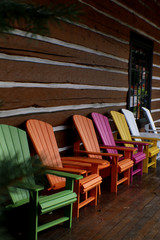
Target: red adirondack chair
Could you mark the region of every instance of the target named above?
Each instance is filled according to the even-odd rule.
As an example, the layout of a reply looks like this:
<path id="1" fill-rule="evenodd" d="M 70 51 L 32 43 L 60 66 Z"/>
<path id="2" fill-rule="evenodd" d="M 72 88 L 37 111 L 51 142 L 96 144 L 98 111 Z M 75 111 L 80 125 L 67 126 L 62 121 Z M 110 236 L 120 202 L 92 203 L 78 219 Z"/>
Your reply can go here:
<path id="1" fill-rule="evenodd" d="M 117 192 L 117 186 L 122 183 L 129 185 L 130 181 L 130 169 L 133 165 L 133 161 L 129 158 L 127 158 L 124 160 L 119 162 L 118 159 L 123 155 L 111 152 L 109 153 L 101 152 L 100 148 L 96 134 L 92 120 L 84 116 L 78 115 L 74 115 L 73 118 L 74 123 L 78 132 L 82 142 L 85 150 L 77 150 L 77 148 L 74 150 L 84 153 L 88 154 L 89 157 L 94 158 L 92 157 L 99 159 L 97 160 L 102 160 L 102 156 L 109 157 L 111 158 L 111 192 Z M 118 180 L 118 173 L 124 173 L 124 177 Z M 128 157 L 133 150 L 134 149 L 131 149 L 128 153 L 127 151 Z M 101 148 L 105 149 L 105 146 Z"/>
<path id="2" fill-rule="evenodd" d="M 85 178 L 75 181 L 75 191 L 77 194 L 77 201 L 73 205 L 73 216 L 79 217 L 79 209 L 87 204 L 97 205 L 97 189 L 102 181 L 101 175 L 99 177 L 98 166 L 101 165 L 106 165 L 106 162 L 104 161 L 99 162 L 95 159 L 92 160 L 88 158 L 79 157 L 70 157 L 66 159 L 77 162 L 90 164 L 90 173 L 87 177 L 87 171 L 85 170 L 79 169 L 74 166 L 74 168 L 65 168 L 61 159 L 52 126 L 48 123 L 37 120 L 31 119 L 26 122 L 26 126 L 28 134 L 32 142 L 36 152 L 39 156 L 39 157 L 43 164 L 52 169 L 53 166 L 57 170 L 61 170 L 72 173 L 83 174 Z M 65 178 L 61 178 L 56 176 L 51 175 L 47 175 L 50 185 L 50 189 L 60 189 L 64 187 L 66 183 Z"/>
<path id="3" fill-rule="evenodd" d="M 128 157 L 126 154 L 128 154 L 127 151 L 127 146 L 126 148 L 124 147 L 116 146 L 116 145 L 112 132 L 109 122 L 108 118 L 102 114 L 96 113 L 95 112 L 91 114 L 92 117 L 101 139 L 103 144 L 107 146 L 107 147 L 106 151 L 112 153 L 118 153 L 118 151 L 124 151 L 124 157 L 119 159 L 120 161 Z M 133 166 L 131 169 L 131 182 L 133 181 L 133 177 L 135 174 L 140 175 L 144 174 L 143 173 L 143 167 L 142 163 L 146 156 L 147 155 L 142 152 L 139 152 L 135 154 L 132 152 L 130 153 L 132 153 L 129 157 L 134 161 L 134 165 L 136 165 L 136 169 L 133 170 Z M 133 149 L 134 152 L 138 149 L 134 148 Z M 113 147 L 110 147 L 111 146 Z"/>

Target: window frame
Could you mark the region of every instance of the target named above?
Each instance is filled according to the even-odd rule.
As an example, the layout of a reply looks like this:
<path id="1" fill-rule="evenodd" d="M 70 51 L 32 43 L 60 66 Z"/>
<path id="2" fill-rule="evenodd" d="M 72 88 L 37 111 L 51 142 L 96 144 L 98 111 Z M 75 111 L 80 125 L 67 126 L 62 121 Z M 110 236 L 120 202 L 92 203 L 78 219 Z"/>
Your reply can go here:
<path id="1" fill-rule="evenodd" d="M 128 73 L 129 87 L 128 92 L 127 107 L 130 111 L 131 109 L 131 91 L 132 75 L 133 71 L 132 70 L 132 52 L 133 46 L 140 48 L 146 51 L 147 52 L 147 56 L 150 56 L 148 60 L 148 83 L 147 90 L 148 96 L 147 103 L 144 107 L 148 108 L 149 110 L 151 107 L 151 100 L 152 82 L 152 72 L 153 54 L 153 41 L 141 35 L 134 32 L 131 32 L 130 35 L 130 47 L 129 66 L 129 75 Z M 140 125 L 145 121 L 145 119 L 142 111 L 141 113 L 141 117 L 136 119 L 139 126 Z M 137 114 L 136 112 L 136 116 L 137 118 Z"/>

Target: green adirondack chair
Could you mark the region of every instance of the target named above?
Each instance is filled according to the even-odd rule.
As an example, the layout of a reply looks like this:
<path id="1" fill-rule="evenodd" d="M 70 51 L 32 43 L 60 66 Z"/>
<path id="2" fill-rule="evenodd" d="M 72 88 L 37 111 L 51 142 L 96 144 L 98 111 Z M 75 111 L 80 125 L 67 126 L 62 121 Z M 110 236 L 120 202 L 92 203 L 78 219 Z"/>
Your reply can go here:
<path id="1" fill-rule="evenodd" d="M 74 180 L 78 180 L 84 177 L 80 175 L 72 174 L 55 170 L 49 170 L 45 169 L 43 174 L 51 174 L 66 178 L 66 188 L 62 191 L 49 195 L 44 196 L 39 194 L 40 191 L 44 189 L 44 187 L 35 184 L 35 180 L 33 176 L 26 178 L 21 182 L 15 186 L 8 189 L 11 203 L 5 207 L 10 208 L 15 208 L 27 204 L 30 212 L 29 217 L 28 227 L 29 229 L 28 233 L 29 235 L 27 239 L 32 240 L 37 240 L 39 232 L 43 230 L 56 225 L 64 222 L 67 227 L 71 227 L 72 221 L 72 207 L 73 203 L 77 200 L 77 196 L 75 192 L 73 192 Z M 17 163 L 27 162 L 26 163 L 27 166 L 32 165 L 32 161 L 31 161 L 28 143 L 26 132 L 18 128 L 6 125 L 0 125 L 0 160 L 5 159 L 16 159 Z M 41 225 L 38 224 L 39 215 L 45 214 L 53 211 L 63 207 L 65 207 L 64 216 Z"/>

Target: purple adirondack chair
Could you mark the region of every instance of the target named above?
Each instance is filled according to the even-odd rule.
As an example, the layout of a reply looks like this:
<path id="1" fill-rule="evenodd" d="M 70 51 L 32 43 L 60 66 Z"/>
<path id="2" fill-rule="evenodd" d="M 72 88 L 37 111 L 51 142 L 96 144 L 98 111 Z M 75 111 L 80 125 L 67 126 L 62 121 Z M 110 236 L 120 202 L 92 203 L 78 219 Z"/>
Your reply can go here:
<path id="1" fill-rule="evenodd" d="M 110 126 L 109 121 L 107 117 L 101 114 L 93 112 L 91 115 L 93 119 L 95 125 L 98 131 L 100 137 L 103 144 L 104 145 L 110 147 L 108 146 L 113 146 L 116 148 L 112 149 L 108 148 L 105 150 L 110 153 L 118 153 L 118 149 L 120 149 L 120 147 L 115 145 L 117 144 L 116 143 L 114 139 L 112 131 Z M 141 176 L 143 173 L 143 161 L 146 157 L 146 156 L 145 152 L 144 154 L 141 147 L 141 151 L 135 152 L 137 153 L 132 154 L 132 159 L 134 162 L 135 167 L 136 165 L 136 169 L 133 170 L 133 166 L 131 169 L 131 175 L 130 173 L 131 179 L 131 183 L 133 180 L 133 176 L 136 174 Z M 140 149 L 139 147 L 138 149 Z M 120 158 L 119 160 L 121 160 Z"/>

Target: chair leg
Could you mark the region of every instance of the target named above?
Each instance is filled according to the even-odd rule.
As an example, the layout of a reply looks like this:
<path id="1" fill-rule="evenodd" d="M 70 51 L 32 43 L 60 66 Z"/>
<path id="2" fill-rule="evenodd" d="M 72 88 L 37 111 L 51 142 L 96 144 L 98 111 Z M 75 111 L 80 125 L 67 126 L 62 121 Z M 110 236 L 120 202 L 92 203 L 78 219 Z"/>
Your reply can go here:
<path id="1" fill-rule="evenodd" d="M 79 218 L 79 211 L 80 197 L 80 185 L 79 181 L 76 180 L 74 186 L 74 191 L 76 192 L 77 196 L 77 200 L 74 204 L 73 202 L 73 217 L 75 217 Z"/>
<path id="2" fill-rule="evenodd" d="M 88 196 L 88 193 L 87 192 L 83 194 L 83 200 L 87 200 Z"/>
<path id="3" fill-rule="evenodd" d="M 99 185 L 95 187 L 91 190 L 90 191 L 90 196 L 94 197 L 94 201 L 91 202 L 90 205 L 94 205 L 97 206 L 97 199 L 98 191 L 98 187 Z"/>
<path id="4" fill-rule="evenodd" d="M 29 227 L 29 240 L 37 240 L 38 238 L 38 193 L 36 192 L 31 192 L 30 199 L 30 210 Z"/>
<path id="5" fill-rule="evenodd" d="M 149 146 L 147 146 L 144 148 L 144 152 L 146 155 L 146 157 L 143 161 L 143 173 L 148 173 L 148 169 L 149 157 Z"/>
<path id="6" fill-rule="evenodd" d="M 64 224 L 65 227 L 71 228 L 72 226 L 72 214 L 73 204 L 71 204 L 65 207 L 65 216 L 69 217 L 69 221 L 66 221 Z"/>
<path id="7" fill-rule="evenodd" d="M 118 174 L 118 170 L 117 165 L 112 164 L 114 165 L 112 165 L 111 174 L 111 192 L 117 192 L 117 188 Z"/>
<path id="8" fill-rule="evenodd" d="M 124 184 L 129 185 L 130 185 L 130 169 L 127 169 L 124 173 L 124 177 L 127 177 L 127 179 L 124 183 Z"/>
<path id="9" fill-rule="evenodd" d="M 143 173 L 148 173 L 148 157 L 146 157 L 143 161 Z"/>
<path id="10" fill-rule="evenodd" d="M 130 172 L 130 183 L 134 182 L 133 181 L 133 167 L 131 167 Z"/>
<path id="11" fill-rule="evenodd" d="M 137 175 L 142 176 L 143 174 L 143 161 L 142 161 L 137 164 L 137 168 L 141 170 L 137 173 Z"/>
<path id="12" fill-rule="evenodd" d="M 156 168 L 157 164 L 156 155 L 152 157 L 152 161 L 154 164 L 150 167 L 155 168 Z"/>
<path id="13" fill-rule="evenodd" d="M 101 194 L 101 186 L 99 184 L 98 189 L 98 193 L 100 197 Z"/>

